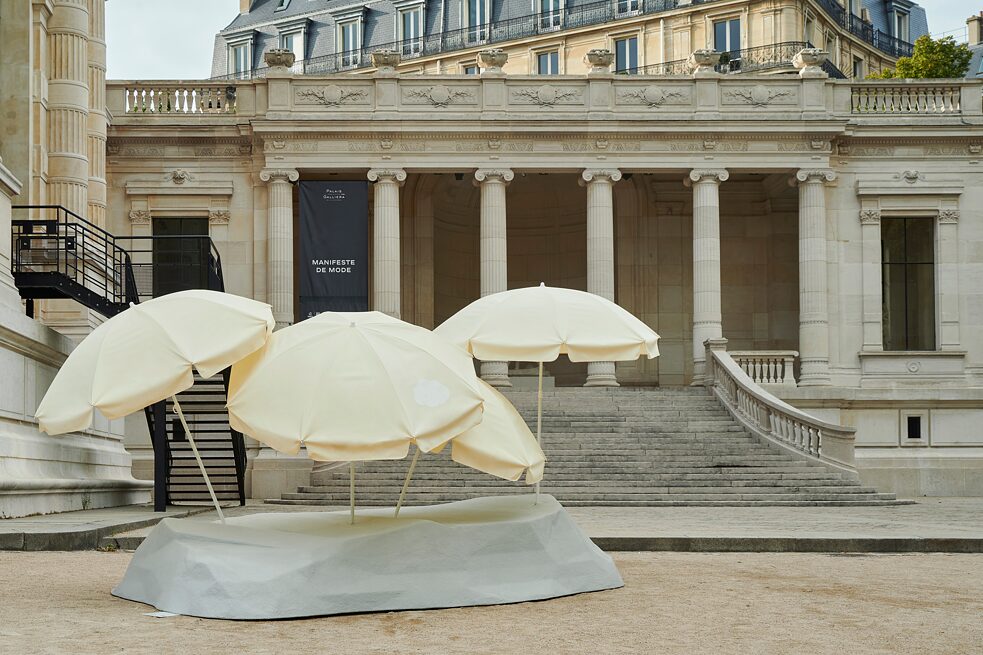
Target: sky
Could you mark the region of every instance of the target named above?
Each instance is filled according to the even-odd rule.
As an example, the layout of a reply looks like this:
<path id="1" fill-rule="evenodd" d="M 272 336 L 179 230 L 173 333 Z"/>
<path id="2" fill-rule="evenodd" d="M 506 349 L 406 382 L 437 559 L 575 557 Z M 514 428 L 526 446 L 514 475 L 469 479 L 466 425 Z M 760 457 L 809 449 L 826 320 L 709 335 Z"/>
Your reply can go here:
<path id="1" fill-rule="evenodd" d="M 210 77 L 214 37 L 217 32 L 229 24 L 238 13 L 239 0 L 109 0 L 106 4 L 108 77 L 112 79 L 201 79 Z M 958 40 L 966 40 L 965 19 L 983 9 L 983 0 L 919 0 L 919 4 L 926 8 L 932 36 L 950 34 Z"/>

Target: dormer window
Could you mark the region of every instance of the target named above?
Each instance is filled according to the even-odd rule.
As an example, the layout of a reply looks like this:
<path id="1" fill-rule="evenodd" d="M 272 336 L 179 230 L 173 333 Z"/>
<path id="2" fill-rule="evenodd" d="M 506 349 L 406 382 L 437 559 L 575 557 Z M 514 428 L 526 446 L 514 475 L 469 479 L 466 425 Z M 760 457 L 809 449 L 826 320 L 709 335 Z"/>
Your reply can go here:
<path id="1" fill-rule="evenodd" d="M 236 79 L 247 79 L 251 76 L 253 56 L 253 37 L 254 33 L 251 31 L 245 34 L 241 33 L 235 36 L 230 36 L 226 37 L 228 50 L 227 67 L 227 73 Z"/>
<path id="2" fill-rule="evenodd" d="M 466 7 L 467 7 L 468 43 L 484 43 L 488 38 L 488 33 L 490 9 L 490 0 L 467 0 Z"/>
<path id="3" fill-rule="evenodd" d="M 336 50 L 340 53 L 340 68 L 355 68 L 361 64 L 361 55 L 365 6 L 353 7 L 332 14 L 337 26 L 336 40 L 337 46 Z"/>
<path id="4" fill-rule="evenodd" d="M 276 12 L 282 11 L 287 9 L 289 5 L 291 0 L 280 0 L 274 10 Z"/>
<path id="5" fill-rule="evenodd" d="M 396 0 L 394 4 L 397 14 L 397 30 L 396 39 L 399 43 L 401 54 L 405 57 L 417 56 L 423 52 L 423 31 L 425 6 L 423 0 Z"/>
<path id="6" fill-rule="evenodd" d="M 304 69 L 304 61 L 306 57 L 307 31 L 308 19 L 305 18 L 297 20 L 292 20 L 276 25 L 279 32 L 279 47 L 293 52 L 295 59 L 295 63 L 291 70 L 297 73 L 302 73 Z"/>
<path id="7" fill-rule="evenodd" d="M 896 38 L 908 42 L 910 33 L 909 28 L 909 15 L 906 13 L 896 12 Z"/>

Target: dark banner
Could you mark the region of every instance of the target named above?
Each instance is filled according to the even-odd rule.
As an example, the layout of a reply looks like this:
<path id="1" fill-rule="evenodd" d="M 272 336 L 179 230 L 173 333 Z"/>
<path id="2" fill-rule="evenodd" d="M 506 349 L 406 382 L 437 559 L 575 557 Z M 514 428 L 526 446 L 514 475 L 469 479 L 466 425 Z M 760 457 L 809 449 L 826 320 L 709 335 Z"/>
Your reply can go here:
<path id="1" fill-rule="evenodd" d="M 368 183 L 364 181 L 300 181 L 299 260 L 299 319 L 304 320 L 325 311 L 368 311 Z"/>

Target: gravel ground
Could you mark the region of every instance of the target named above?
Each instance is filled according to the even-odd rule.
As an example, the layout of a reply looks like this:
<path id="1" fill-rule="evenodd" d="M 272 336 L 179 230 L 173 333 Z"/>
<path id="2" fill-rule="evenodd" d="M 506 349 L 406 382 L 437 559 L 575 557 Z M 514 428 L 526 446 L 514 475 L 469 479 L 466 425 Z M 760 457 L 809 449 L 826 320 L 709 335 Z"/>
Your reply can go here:
<path id="1" fill-rule="evenodd" d="M 158 618 L 144 616 L 154 608 L 112 597 L 109 593 L 131 559 L 129 553 L 0 553 L 0 653 L 23 655 L 34 653 L 177 653 L 184 655 L 212 652 L 263 653 L 428 653 L 438 654 L 587 653 L 838 654 L 978 654 L 983 652 L 983 555 L 892 555 L 838 556 L 806 554 L 619 553 L 614 556 L 627 585 L 623 589 L 518 605 L 359 615 L 273 622 L 231 622 L 184 617 Z"/>

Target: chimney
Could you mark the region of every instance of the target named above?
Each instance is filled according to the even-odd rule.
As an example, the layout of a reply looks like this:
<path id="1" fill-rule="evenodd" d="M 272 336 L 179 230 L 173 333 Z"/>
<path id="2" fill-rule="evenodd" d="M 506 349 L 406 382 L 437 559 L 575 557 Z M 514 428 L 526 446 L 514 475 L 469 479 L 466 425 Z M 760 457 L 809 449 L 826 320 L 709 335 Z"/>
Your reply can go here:
<path id="1" fill-rule="evenodd" d="M 968 31 L 968 44 L 972 46 L 980 44 L 983 36 L 983 11 L 978 15 L 970 17 L 967 21 Z"/>
<path id="2" fill-rule="evenodd" d="M 250 11 L 250 7 L 252 3 L 252 0 L 239 0 L 240 8 L 240 14 L 248 14 Z"/>

